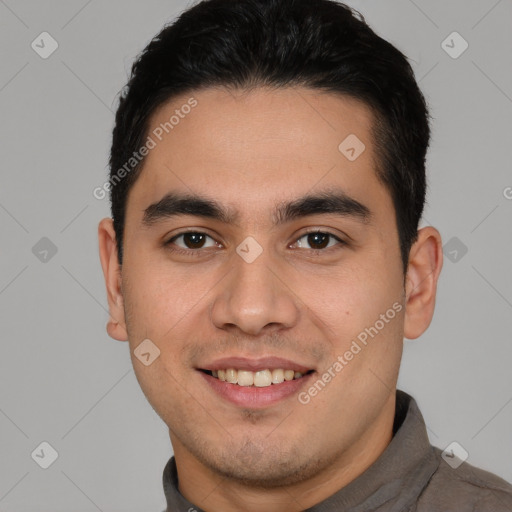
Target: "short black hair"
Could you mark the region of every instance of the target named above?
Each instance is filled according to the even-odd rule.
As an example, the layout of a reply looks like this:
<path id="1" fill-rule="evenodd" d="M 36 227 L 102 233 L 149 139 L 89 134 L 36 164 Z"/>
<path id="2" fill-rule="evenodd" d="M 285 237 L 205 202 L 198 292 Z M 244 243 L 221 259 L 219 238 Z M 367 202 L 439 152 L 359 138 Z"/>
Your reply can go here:
<path id="1" fill-rule="evenodd" d="M 373 132 L 377 176 L 388 189 L 394 204 L 403 268 L 406 273 L 411 245 L 416 241 L 426 193 L 425 160 L 430 137 L 428 108 L 406 57 L 393 45 L 376 34 L 357 11 L 333 0 L 203 0 L 184 12 L 172 23 L 166 25 L 150 42 L 133 64 L 129 81 L 121 93 L 115 119 L 110 157 L 110 196 L 119 261 L 122 265 L 125 210 L 129 192 L 145 160 L 131 158 L 147 139 L 149 119 L 156 109 L 176 96 L 214 86 L 245 89 L 263 86 L 278 88 L 300 86 L 344 95 L 361 101 L 371 108 L 374 115 Z M 126 170 L 119 179 L 122 167 Z"/>

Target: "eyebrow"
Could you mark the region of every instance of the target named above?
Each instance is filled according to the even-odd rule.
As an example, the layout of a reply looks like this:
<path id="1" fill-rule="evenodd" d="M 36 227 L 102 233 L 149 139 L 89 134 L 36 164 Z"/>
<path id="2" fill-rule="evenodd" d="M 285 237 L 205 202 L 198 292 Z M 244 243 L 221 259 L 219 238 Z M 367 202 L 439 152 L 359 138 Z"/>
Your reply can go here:
<path id="1" fill-rule="evenodd" d="M 322 214 L 332 214 L 344 217 L 349 217 L 364 223 L 370 222 L 372 215 L 371 210 L 365 205 L 338 189 L 333 189 L 303 196 L 288 202 L 282 202 L 277 205 L 272 214 L 273 223 L 278 226 L 306 216 Z M 190 215 L 219 221 L 228 224 L 239 225 L 239 213 L 235 210 L 227 208 L 219 202 L 203 196 L 192 194 L 168 193 L 156 203 L 152 204 L 145 209 L 142 222 L 144 226 L 149 227 L 159 222 L 181 215 Z"/>

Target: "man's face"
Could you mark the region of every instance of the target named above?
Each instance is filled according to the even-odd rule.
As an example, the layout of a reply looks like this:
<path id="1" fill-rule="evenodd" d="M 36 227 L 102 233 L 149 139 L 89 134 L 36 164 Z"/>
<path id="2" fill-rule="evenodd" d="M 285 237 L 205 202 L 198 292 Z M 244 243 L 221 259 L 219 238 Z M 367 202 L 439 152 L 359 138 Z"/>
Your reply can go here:
<path id="1" fill-rule="evenodd" d="M 372 114 L 363 104 L 352 99 L 305 89 L 260 90 L 232 93 L 219 89 L 207 89 L 175 100 L 156 111 L 148 133 L 167 121 L 193 95 L 198 104 L 168 132 L 147 155 L 143 169 L 129 194 L 126 209 L 122 289 L 126 327 L 136 376 L 151 405 L 169 427 L 175 453 L 187 454 L 219 474 L 269 486 L 301 480 L 348 456 L 363 439 L 374 436 L 381 418 L 391 417 L 403 341 L 404 280 L 393 204 L 388 191 L 377 178 L 371 130 Z M 277 382 L 282 379 L 280 369 L 302 371 L 304 377 L 267 386 L 242 386 L 217 379 L 211 373 L 228 369 L 243 370 L 240 379 L 252 378 L 248 371 L 264 371 L 255 378 L 259 384 L 267 384 L 268 369 Z M 163 200 L 168 194 L 199 197 L 216 203 L 231 219 L 212 215 L 212 210 L 189 208 L 188 213 L 172 214 L 175 203 Z M 160 356 L 148 367 L 135 357 L 133 351 L 146 338 L 159 348 Z M 325 193 L 334 194 L 343 201 L 315 201 L 287 210 L 282 206 L 309 196 L 321 197 Z M 309 391 L 326 372 L 332 376 L 325 385 Z M 354 135 L 366 146 L 358 157 L 361 149 Z"/>

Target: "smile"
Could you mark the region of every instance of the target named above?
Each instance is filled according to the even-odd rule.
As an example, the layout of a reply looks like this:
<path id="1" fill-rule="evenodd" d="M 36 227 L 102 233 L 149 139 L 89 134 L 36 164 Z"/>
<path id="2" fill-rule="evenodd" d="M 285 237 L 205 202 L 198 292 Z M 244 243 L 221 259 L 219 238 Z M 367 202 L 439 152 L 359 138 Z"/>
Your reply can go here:
<path id="1" fill-rule="evenodd" d="M 245 387 L 268 387 L 272 385 L 276 385 L 281 384 L 286 381 L 290 381 L 300 379 L 305 375 L 311 373 L 313 370 L 303 373 L 298 371 L 287 369 L 264 369 L 256 371 L 252 371 L 239 369 L 228 368 L 210 371 L 211 370 L 201 370 L 209 375 L 223 382 Z"/>

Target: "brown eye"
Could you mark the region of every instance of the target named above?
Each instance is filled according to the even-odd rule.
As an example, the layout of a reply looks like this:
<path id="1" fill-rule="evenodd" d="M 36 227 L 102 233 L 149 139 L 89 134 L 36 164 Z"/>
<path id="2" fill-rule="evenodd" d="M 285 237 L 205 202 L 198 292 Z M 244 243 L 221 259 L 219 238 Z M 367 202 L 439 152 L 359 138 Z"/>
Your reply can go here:
<path id="1" fill-rule="evenodd" d="M 336 242 L 343 244 L 344 242 L 333 234 L 326 232 L 314 231 L 316 232 L 307 233 L 300 237 L 297 241 L 298 247 L 303 247 L 308 248 L 314 250 L 320 250 L 328 248 L 336 245 Z M 305 242 L 301 242 L 302 238 L 306 240 Z"/>
<path id="2" fill-rule="evenodd" d="M 204 233 L 198 232 L 186 232 L 175 236 L 168 241 L 166 245 L 175 245 L 180 248 L 186 250 L 202 249 L 206 247 L 212 247 L 216 245 L 215 241 L 208 235 Z M 211 239 L 210 245 L 204 245 L 207 243 L 207 239 Z"/>
<path id="3" fill-rule="evenodd" d="M 186 246 L 191 249 L 200 248 L 204 245 L 205 240 L 206 236 L 204 234 L 198 233 L 187 233 L 183 235 L 183 241 Z"/>
<path id="4" fill-rule="evenodd" d="M 330 235 L 323 233 L 313 233 L 307 235 L 307 240 L 310 245 L 315 249 L 322 249 L 326 247 L 328 245 L 329 241 Z"/>

